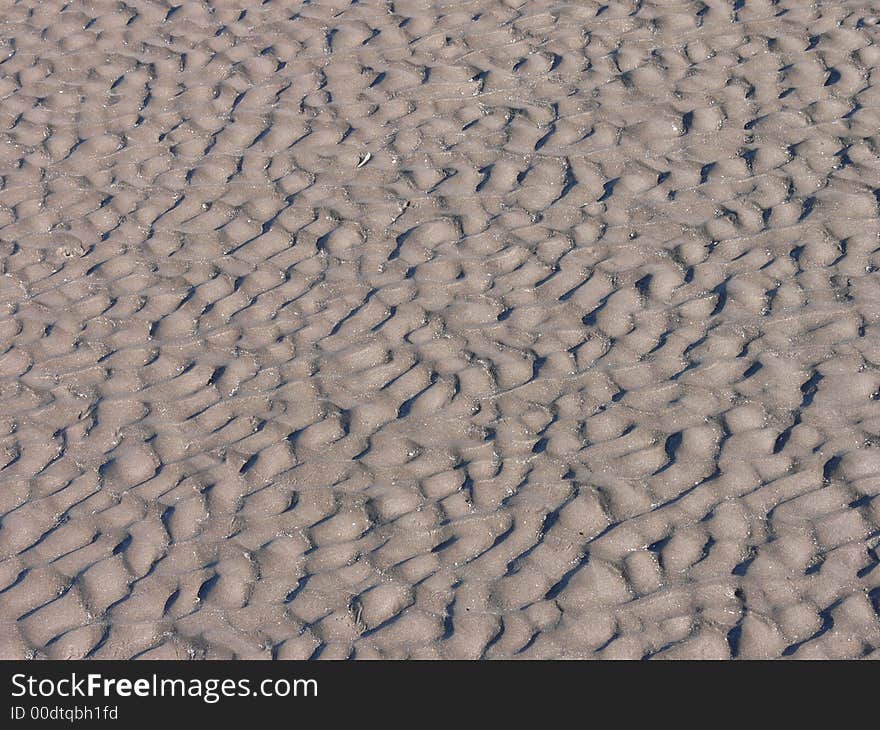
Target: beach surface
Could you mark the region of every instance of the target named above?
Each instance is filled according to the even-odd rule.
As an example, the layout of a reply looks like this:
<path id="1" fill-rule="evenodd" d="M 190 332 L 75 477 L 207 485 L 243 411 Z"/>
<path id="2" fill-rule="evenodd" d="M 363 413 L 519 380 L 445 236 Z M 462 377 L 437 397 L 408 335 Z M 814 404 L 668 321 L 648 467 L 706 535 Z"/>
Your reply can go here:
<path id="1" fill-rule="evenodd" d="M 0 658 L 217 658 L 854 658 L 880 656 L 880 114 L 880 7 L 876 2 L 781 0 L 470 0 L 158 1 L 150 0 L 7 0 L 0 13 Z"/>

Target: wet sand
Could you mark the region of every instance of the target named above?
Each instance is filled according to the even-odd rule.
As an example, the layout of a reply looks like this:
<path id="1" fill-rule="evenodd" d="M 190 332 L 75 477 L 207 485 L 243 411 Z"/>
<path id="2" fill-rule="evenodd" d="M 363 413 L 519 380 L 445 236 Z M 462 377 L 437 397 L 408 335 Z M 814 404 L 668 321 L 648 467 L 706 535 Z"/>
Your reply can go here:
<path id="1" fill-rule="evenodd" d="M 465 1 L 194 2 L 25 0 L 0 8 L 0 658 L 840 658 L 877 657 L 880 639 L 880 218 L 880 9 L 872 2 L 779 0 Z"/>

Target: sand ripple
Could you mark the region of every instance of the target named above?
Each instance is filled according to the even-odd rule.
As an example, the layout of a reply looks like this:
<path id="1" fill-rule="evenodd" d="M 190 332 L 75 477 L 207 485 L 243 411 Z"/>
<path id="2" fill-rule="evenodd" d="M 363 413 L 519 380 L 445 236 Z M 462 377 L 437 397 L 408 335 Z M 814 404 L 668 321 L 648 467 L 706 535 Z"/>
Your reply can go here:
<path id="1" fill-rule="evenodd" d="M 880 14 L 873 2 L 785 0 L 377 1 L 157 2 L 153 0 L 24 0 L 0 9 L 0 631 L 1 657 L 606 657 L 861 657 L 880 647 L 880 321 L 880 136 Z"/>

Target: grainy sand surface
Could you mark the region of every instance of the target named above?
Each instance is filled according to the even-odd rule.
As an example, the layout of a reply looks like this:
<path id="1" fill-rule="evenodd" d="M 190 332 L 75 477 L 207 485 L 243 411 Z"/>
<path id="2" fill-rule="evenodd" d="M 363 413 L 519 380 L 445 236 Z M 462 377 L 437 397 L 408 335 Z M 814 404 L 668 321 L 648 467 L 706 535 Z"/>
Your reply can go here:
<path id="1" fill-rule="evenodd" d="M 468 0 L 182 1 L 2 0 L 0 18 L 0 656 L 70 658 L 332 658 L 355 657 L 852 658 L 876 654 L 880 644 L 880 231 L 880 7 L 876 2 L 784 0 Z"/>

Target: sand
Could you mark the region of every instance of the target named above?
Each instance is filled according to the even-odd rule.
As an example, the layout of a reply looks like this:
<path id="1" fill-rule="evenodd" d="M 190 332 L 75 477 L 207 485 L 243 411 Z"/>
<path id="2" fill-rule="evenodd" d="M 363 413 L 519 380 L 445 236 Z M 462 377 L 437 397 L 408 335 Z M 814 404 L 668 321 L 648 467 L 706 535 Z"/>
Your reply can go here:
<path id="1" fill-rule="evenodd" d="M 880 8 L 868 1 L 740 0 L 465 0 L 262 1 L 8 0 L 0 15 L 0 658 L 854 658 L 880 655 L 880 263 Z"/>

